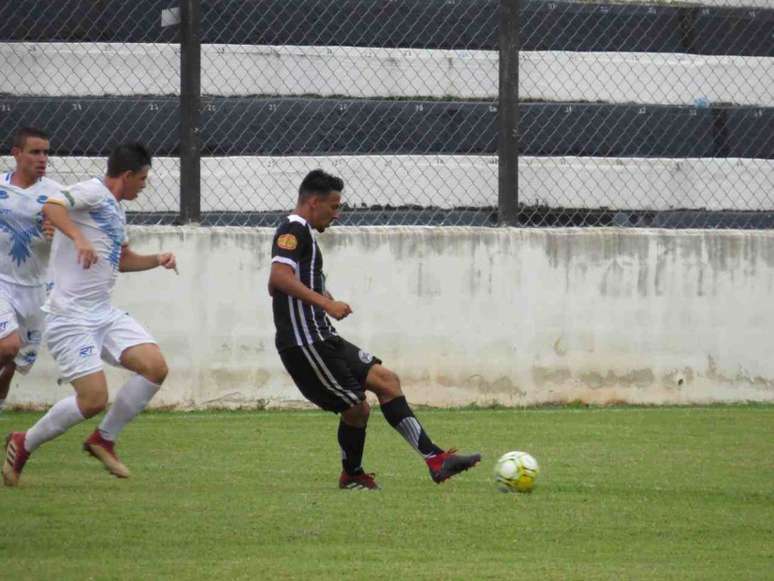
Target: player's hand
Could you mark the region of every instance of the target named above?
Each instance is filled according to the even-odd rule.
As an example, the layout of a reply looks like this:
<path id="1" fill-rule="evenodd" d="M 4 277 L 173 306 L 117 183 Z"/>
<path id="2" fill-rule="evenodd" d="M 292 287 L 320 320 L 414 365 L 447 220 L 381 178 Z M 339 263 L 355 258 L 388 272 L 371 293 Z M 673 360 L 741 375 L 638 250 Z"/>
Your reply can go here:
<path id="1" fill-rule="evenodd" d="M 336 320 L 340 320 L 346 317 L 352 313 L 352 309 L 347 303 L 340 301 L 329 301 L 324 308 L 325 312 Z"/>
<path id="2" fill-rule="evenodd" d="M 77 254 L 77 262 L 82 265 L 84 269 L 87 269 L 98 261 L 98 256 L 92 244 L 86 238 L 79 238 L 74 241 Z"/>
<path id="3" fill-rule="evenodd" d="M 166 269 L 173 269 L 176 273 L 178 272 L 177 268 L 176 259 L 174 253 L 168 252 L 157 254 L 158 265 Z"/>
<path id="4" fill-rule="evenodd" d="M 41 229 L 45 238 L 50 241 L 53 239 L 55 232 L 55 228 L 51 222 L 48 218 L 44 218 L 43 220 Z"/>

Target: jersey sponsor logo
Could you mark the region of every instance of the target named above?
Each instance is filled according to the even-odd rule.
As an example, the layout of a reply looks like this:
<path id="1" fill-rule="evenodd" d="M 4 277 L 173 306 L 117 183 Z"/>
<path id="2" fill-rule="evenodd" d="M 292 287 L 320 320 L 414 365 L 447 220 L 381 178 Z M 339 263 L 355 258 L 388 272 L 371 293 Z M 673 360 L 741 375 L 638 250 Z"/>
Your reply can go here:
<path id="1" fill-rule="evenodd" d="M 71 206 L 75 206 L 75 201 L 69 191 L 63 190 L 61 192 Z"/>
<path id="2" fill-rule="evenodd" d="M 9 196 L 8 192 L 4 190 L 0 190 L 0 199 L 7 199 Z"/>
<path id="3" fill-rule="evenodd" d="M 296 249 L 298 245 L 298 241 L 295 235 L 287 233 L 279 236 L 277 243 L 278 247 L 285 250 L 291 251 Z"/>
<path id="4" fill-rule="evenodd" d="M 8 325 L 8 321 L 0 321 L 0 332 L 4 331 L 7 327 Z"/>
<path id="5" fill-rule="evenodd" d="M 363 350 L 359 350 L 358 356 L 363 363 L 366 364 L 370 363 L 373 359 L 374 358 L 372 354 Z"/>
<path id="6" fill-rule="evenodd" d="M 94 345 L 89 345 L 87 346 L 83 346 L 79 348 L 79 355 L 81 358 L 85 358 L 91 356 L 94 352 Z"/>

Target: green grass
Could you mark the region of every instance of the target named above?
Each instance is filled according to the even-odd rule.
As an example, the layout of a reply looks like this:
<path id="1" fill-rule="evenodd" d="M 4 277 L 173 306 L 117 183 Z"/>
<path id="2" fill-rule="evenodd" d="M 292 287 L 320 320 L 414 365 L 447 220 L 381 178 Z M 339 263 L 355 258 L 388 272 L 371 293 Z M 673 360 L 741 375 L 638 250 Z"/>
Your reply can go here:
<path id="1" fill-rule="evenodd" d="M 556 408 L 525 410 L 420 410 L 419 418 L 439 444 L 483 452 L 482 466 L 440 486 L 432 484 L 419 457 L 374 412 L 366 448 L 366 470 L 375 471 L 383 490 L 377 493 L 336 490 L 339 466 L 335 416 L 316 412 L 146 413 L 125 430 L 119 451 L 134 475 L 128 480 L 113 479 L 78 448 L 96 422 L 89 421 L 35 452 L 18 489 L 0 489 L 0 579 L 320 579 L 770 579 L 774 568 L 774 407 L 765 405 L 694 408 Z M 530 451 L 542 465 L 537 489 L 530 495 L 496 493 L 490 473 L 495 459 L 510 448 Z M 39 414 L 6 413 L 0 417 L 1 431 L 28 427 Z"/>

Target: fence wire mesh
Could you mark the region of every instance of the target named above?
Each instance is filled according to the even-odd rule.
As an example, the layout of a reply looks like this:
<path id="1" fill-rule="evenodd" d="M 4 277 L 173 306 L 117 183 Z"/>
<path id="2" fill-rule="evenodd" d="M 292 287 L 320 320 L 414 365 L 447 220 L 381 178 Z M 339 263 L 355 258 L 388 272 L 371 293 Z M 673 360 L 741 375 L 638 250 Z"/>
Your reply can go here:
<path id="1" fill-rule="evenodd" d="M 201 0 L 201 222 L 210 225 L 271 225 L 294 206 L 299 181 L 308 170 L 321 167 L 344 177 L 346 205 L 341 224 L 493 225 L 498 223 L 498 31 L 501 0 Z M 518 223 L 527 226 L 631 226 L 768 228 L 774 226 L 774 8 L 763 0 L 704 0 L 704 4 L 520 0 Z M 17 126 L 36 125 L 51 133 L 50 177 L 68 184 L 103 172 L 106 152 L 119 141 L 145 141 L 156 156 L 150 186 L 129 210 L 134 223 L 173 222 L 179 210 L 180 30 L 170 19 L 162 27 L 162 11 L 177 8 L 177 0 L 28 1 L 0 3 L 0 128 L 5 138 L 2 155 L 9 155 L 11 135 Z"/>
<path id="2" fill-rule="evenodd" d="M 177 31 L 160 27 L 160 12 L 170 3 L 156 0 L 133 2 L 105 0 L 99 2 L 27 0 L 26 2 L 0 2 L 0 82 L 4 88 L 0 97 L 0 127 L 4 168 L 13 168 L 14 160 L 10 156 L 12 134 L 20 127 L 30 126 L 44 129 L 50 136 L 50 156 L 47 176 L 64 185 L 105 174 L 105 158 L 114 145 L 129 141 L 143 141 L 157 156 L 176 156 L 179 121 L 177 100 L 174 95 L 179 89 L 179 47 L 176 43 Z M 173 157 L 160 157 L 155 165 L 152 184 L 129 210 L 177 214 L 179 193 L 178 161 Z"/>
<path id="3" fill-rule="evenodd" d="M 771 227 L 774 223 L 774 133 L 774 11 L 750 7 L 753 3 L 705 0 L 705 4 L 591 4 L 567 2 L 523 2 L 521 13 L 522 27 L 519 90 L 521 101 L 519 192 L 521 222 L 536 225 L 560 224 L 686 227 Z"/>

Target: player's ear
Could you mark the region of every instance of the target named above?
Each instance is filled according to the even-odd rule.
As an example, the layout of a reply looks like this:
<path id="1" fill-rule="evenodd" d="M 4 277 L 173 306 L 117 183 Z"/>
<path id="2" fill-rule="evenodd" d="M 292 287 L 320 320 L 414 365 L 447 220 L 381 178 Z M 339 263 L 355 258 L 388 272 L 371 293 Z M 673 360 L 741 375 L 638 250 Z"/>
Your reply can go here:
<path id="1" fill-rule="evenodd" d="M 22 151 L 19 147 L 15 146 L 14 145 L 11 149 L 11 154 L 14 158 L 15 157 L 22 153 Z"/>

